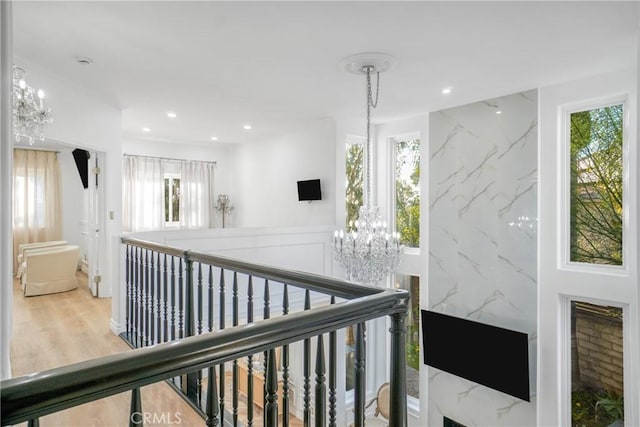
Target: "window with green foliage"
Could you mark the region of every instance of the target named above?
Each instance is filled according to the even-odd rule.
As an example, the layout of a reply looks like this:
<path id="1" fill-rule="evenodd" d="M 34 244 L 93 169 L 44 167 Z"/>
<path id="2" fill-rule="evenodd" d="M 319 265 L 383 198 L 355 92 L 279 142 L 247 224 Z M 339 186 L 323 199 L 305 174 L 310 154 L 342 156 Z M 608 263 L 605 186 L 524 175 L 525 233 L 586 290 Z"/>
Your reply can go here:
<path id="1" fill-rule="evenodd" d="M 346 144 L 346 187 L 345 191 L 346 213 L 346 225 L 353 223 L 358 219 L 359 208 L 363 205 L 363 175 L 364 147 L 362 143 L 350 142 L 349 140 Z"/>
<path id="2" fill-rule="evenodd" d="M 570 261 L 575 262 L 595 264 L 622 265 L 623 249 L 623 120 L 623 105 L 619 104 L 582 111 L 570 113 L 570 152 L 571 156 L 570 187 Z"/>
<path id="3" fill-rule="evenodd" d="M 409 312 L 406 321 L 407 330 L 406 339 L 407 391 L 408 396 L 419 399 L 419 374 L 421 362 L 420 359 L 420 341 L 419 337 L 420 323 L 420 279 L 418 276 L 395 274 L 395 287 L 409 291 L 410 298 L 409 305 Z"/>
<path id="4" fill-rule="evenodd" d="M 395 223 L 396 231 L 400 233 L 401 244 L 413 248 L 419 247 L 420 243 L 420 138 L 411 139 L 393 139 L 395 164 L 394 172 L 395 188 Z"/>
<path id="5" fill-rule="evenodd" d="M 164 216 L 166 225 L 178 225 L 180 221 L 180 175 L 174 174 L 165 174 L 164 179 Z"/>
<path id="6" fill-rule="evenodd" d="M 346 222 L 346 226 L 354 222 L 358 219 L 359 209 L 363 204 L 363 183 L 364 139 L 358 141 L 354 138 L 346 141 L 345 162 L 346 169 L 345 184 Z M 346 391 L 354 390 L 354 342 L 355 328 L 351 326 L 346 329 Z"/>
<path id="7" fill-rule="evenodd" d="M 624 374 L 623 309 L 619 307 L 609 306 L 571 300 L 571 427 L 607 427 L 624 425 Z"/>

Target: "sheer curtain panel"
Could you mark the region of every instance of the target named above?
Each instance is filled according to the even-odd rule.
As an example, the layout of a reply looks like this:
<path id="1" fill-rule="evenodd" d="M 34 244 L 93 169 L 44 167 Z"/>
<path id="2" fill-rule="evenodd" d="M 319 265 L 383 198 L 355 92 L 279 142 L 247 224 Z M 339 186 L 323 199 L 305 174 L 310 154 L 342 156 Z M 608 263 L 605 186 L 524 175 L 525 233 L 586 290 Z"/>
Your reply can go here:
<path id="1" fill-rule="evenodd" d="M 214 216 L 213 211 L 215 203 L 214 192 L 214 164 L 209 162 L 191 161 L 181 161 L 181 181 L 180 210 L 181 214 L 180 223 L 181 228 L 213 228 L 213 222 Z"/>
<path id="2" fill-rule="evenodd" d="M 161 159 L 146 157 L 125 155 L 123 163 L 123 230 L 132 232 L 163 229 L 165 226 L 164 217 L 164 165 Z"/>
<path id="3" fill-rule="evenodd" d="M 55 240 L 60 240 L 62 236 L 62 224 L 60 174 L 57 153 L 49 151 L 14 149 L 13 172 L 13 250 L 14 272 L 17 268 L 17 257 L 19 244 Z"/>

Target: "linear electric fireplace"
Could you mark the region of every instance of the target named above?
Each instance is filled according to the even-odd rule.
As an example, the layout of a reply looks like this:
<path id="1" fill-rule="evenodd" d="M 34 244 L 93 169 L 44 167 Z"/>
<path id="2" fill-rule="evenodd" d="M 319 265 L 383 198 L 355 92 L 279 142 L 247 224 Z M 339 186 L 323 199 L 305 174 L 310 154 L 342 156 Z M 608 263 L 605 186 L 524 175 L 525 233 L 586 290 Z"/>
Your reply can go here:
<path id="1" fill-rule="evenodd" d="M 422 320 L 424 363 L 428 365 L 530 402 L 529 381 L 528 340 L 527 334 L 430 311 L 422 310 Z"/>

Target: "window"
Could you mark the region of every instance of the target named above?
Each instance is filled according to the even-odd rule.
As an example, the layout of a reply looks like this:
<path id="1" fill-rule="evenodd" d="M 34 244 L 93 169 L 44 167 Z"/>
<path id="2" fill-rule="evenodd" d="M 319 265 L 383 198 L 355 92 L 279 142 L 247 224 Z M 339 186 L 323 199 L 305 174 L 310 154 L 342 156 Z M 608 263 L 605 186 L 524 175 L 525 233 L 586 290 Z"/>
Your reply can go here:
<path id="1" fill-rule="evenodd" d="M 570 225 L 569 229 L 570 249 L 570 262 L 596 264 L 622 265 L 623 245 L 623 104 L 618 104 L 582 111 L 570 113 L 570 152 L 571 156 L 570 185 Z"/>
<path id="2" fill-rule="evenodd" d="M 420 138 L 415 138 L 392 139 L 394 163 L 395 221 L 396 231 L 400 233 L 401 244 L 411 248 L 418 248 L 420 241 Z"/>
<path id="3" fill-rule="evenodd" d="M 346 214 L 346 225 L 354 223 L 358 218 L 359 209 L 363 203 L 363 164 L 364 148 L 363 141 L 358 141 L 354 138 L 347 141 L 346 146 L 345 166 L 346 166 L 345 192 Z"/>
<path id="4" fill-rule="evenodd" d="M 364 174 L 363 176 L 364 148 L 364 138 L 355 137 L 351 137 L 346 141 L 345 160 L 345 192 L 346 214 L 346 226 L 350 228 L 353 223 L 358 219 L 360 207 L 363 205 Z M 355 326 L 350 326 L 346 328 L 346 390 L 350 391 L 354 389 L 354 384 L 355 330 Z"/>
<path id="5" fill-rule="evenodd" d="M 164 211 L 165 225 L 170 226 L 178 226 L 180 222 L 180 174 L 164 174 Z"/>
<path id="6" fill-rule="evenodd" d="M 621 424 L 624 414 L 623 388 L 623 310 L 618 307 L 607 306 L 571 300 L 571 422 L 573 426 L 585 426 L 602 427 Z"/>
<path id="7" fill-rule="evenodd" d="M 407 367 L 406 371 L 407 379 L 407 393 L 410 398 L 419 399 L 419 387 L 420 381 L 419 374 L 421 362 L 420 357 L 420 339 L 419 335 L 420 325 L 420 280 L 418 276 L 395 274 L 395 287 L 409 291 L 410 296 L 409 307 L 409 311 L 406 322 L 407 329 L 406 340 L 406 363 Z"/>

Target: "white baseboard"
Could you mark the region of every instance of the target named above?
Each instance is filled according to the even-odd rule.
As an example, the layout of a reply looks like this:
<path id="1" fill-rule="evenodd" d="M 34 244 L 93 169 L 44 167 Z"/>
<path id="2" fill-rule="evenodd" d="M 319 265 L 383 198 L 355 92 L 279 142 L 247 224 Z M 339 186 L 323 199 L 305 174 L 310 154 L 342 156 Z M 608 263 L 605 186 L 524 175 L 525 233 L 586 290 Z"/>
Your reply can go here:
<path id="1" fill-rule="evenodd" d="M 123 333 L 123 328 L 119 324 L 117 321 L 112 318 L 111 320 L 110 318 L 110 328 L 112 332 L 116 335 L 119 335 L 122 331 Z"/>

